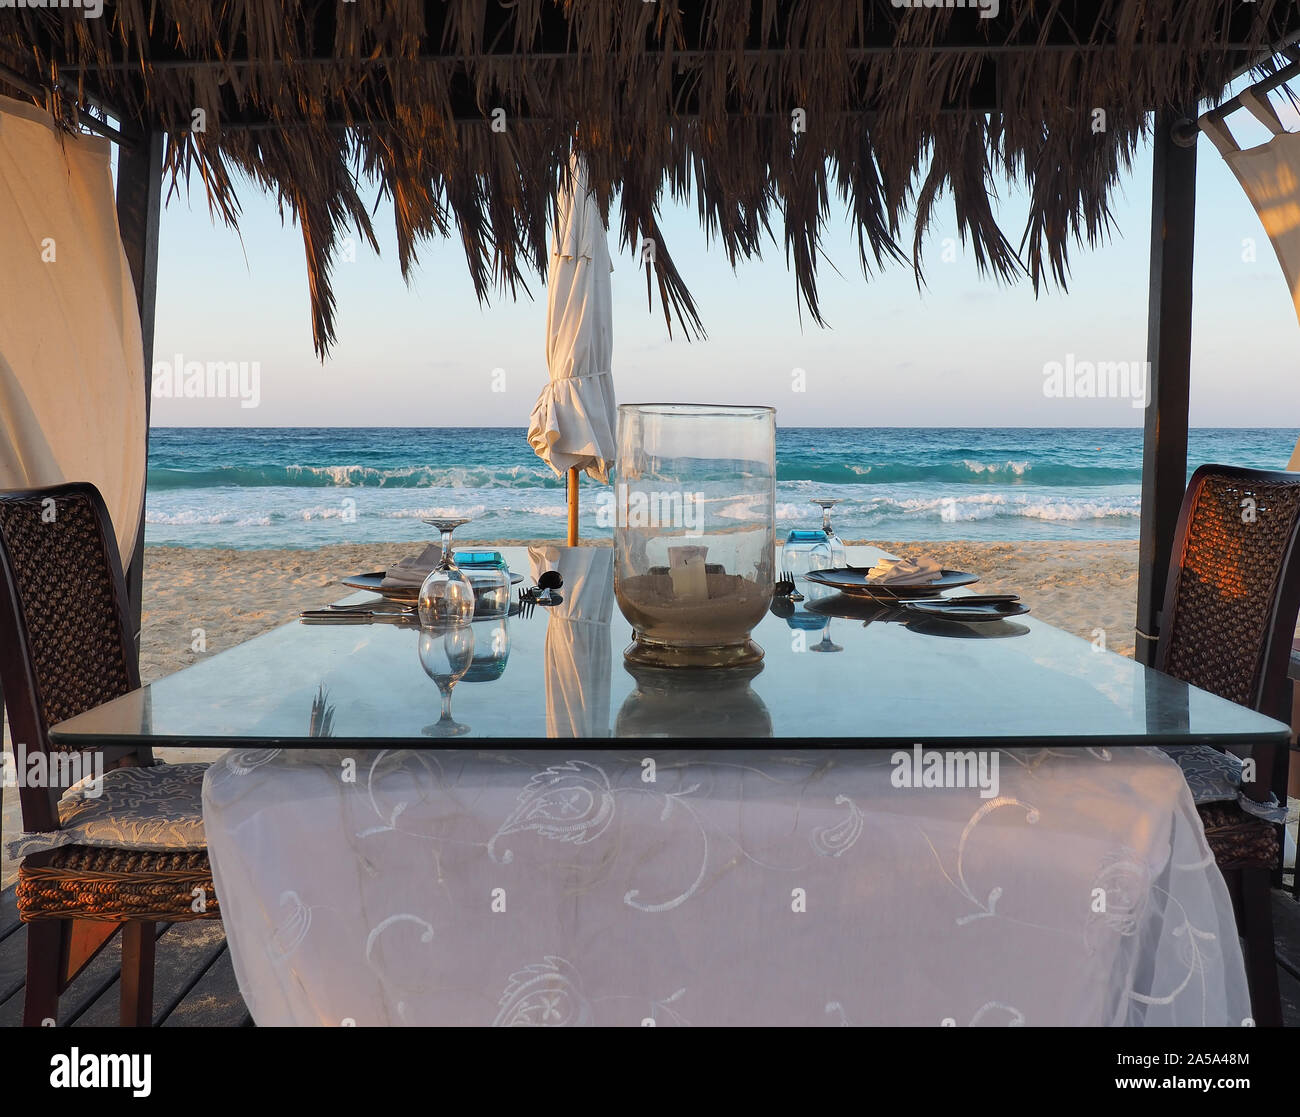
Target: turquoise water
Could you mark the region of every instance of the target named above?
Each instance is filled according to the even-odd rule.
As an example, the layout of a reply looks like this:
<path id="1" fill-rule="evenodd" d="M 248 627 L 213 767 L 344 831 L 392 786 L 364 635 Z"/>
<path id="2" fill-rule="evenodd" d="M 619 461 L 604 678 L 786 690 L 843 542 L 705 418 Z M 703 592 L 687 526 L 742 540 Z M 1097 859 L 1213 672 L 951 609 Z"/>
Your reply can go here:
<path id="1" fill-rule="evenodd" d="M 248 549 L 421 539 L 429 532 L 421 518 L 452 513 L 472 516 L 475 522 L 460 531 L 466 539 L 560 539 L 566 527 L 564 484 L 532 453 L 522 428 L 200 429 L 163 428 L 151 431 L 146 539 L 149 544 Z M 778 431 L 778 528 L 816 526 L 820 512 L 807 502 L 813 496 L 838 497 L 834 526 L 845 539 L 1134 539 L 1138 533 L 1142 434 L 1132 429 L 785 428 Z M 1266 468 L 1284 468 L 1300 433 L 1290 429 L 1197 429 L 1190 437 L 1189 469 L 1209 460 Z M 611 530 L 596 523 L 596 485 L 584 482 L 581 531 L 586 537 L 609 537 Z"/>

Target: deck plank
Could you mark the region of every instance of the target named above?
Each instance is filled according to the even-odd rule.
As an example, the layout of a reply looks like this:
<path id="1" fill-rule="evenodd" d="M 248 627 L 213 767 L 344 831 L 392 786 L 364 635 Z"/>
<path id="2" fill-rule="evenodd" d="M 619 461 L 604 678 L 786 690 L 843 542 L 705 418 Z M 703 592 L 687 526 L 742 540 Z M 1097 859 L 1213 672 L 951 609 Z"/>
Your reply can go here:
<path id="1" fill-rule="evenodd" d="M 1300 1027 L 1300 906 L 1289 893 L 1274 889 L 1273 894 L 1273 908 L 1275 949 L 1278 960 L 1279 979 L 1284 1025 L 1288 1027 Z"/>
<path id="2" fill-rule="evenodd" d="M 157 944 L 154 984 L 154 1023 L 158 1023 L 162 1014 L 209 965 L 218 947 L 224 943 L 224 932 L 219 920 L 198 920 L 169 925 Z M 113 979 L 111 984 L 72 1024 L 76 1027 L 110 1027 L 118 1025 L 120 972 Z"/>
<path id="3" fill-rule="evenodd" d="M 117 979 L 120 969 L 121 948 L 119 936 L 115 936 L 83 970 L 59 998 L 58 1026 L 70 1026 L 106 996 L 110 997 L 113 1008 L 116 1014 Z M 16 935 L 19 956 L 23 959 L 18 992 L 0 1002 L 0 1026 L 19 1026 L 22 1020 L 23 1000 L 21 989 L 25 960 L 26 927 Z M 7 939 L 0 949 L 9 944 Z M 115 1014 L 113 1023 L 118 1022 Z"/>
<path id="4" fill-rule="evenodd" d="M 1273 911 L 1275 948 L 1280 966 L 1300 979 L 1300 904 L 1287 893 L 1274 889 L 1273 894 Z"/>
<path id="5" fill-rule="evenodd" d="M 76 1026 L 83 1016 L 91 1012 L 108 997 L 113 1011 L 113 1024 L 117 1024 L 118 992 L 118 981 L 121 965 L 121 934 L 113 938 L 79 975 L 60 997 L 58 1019 L 60 1027 Z M 156 933 L 159 938 L 166 932 L 167 925 L 161 925 Z"/>
<path id="6" fill-rule="evenodd" d="M 1300 1027 L 1300 980 L 1286 970 L 1279 967 L 1279 987 L 1282 1005 L 1283 1021 L 1285 1027 Z"/>
<path id="7" fill-rule="evenodd" d="M 0 896 L 0 1023 L 3 1019 L 3 1009 L 16 995 L 21 1002 L 21 989 L 25 981 L 26 957 L 26 933 L 24 925 L 18 920 L 14 888 L 10 886 Z"/>
<path id="8" fill-rule="evenodd" d="M 195 986 L 189 990 L 181 1001 L 163 1022 L 163 1027 L 239 1027 L 252 1025 L 252 1020 L 238 987 L 232 960 L 227 946 L 223 943 L 220 953 Z"/>
<path id="9" fill-rule="evenodd" d="M 16 893 L 12 885 L 0 893 L 0 941 L 17 931 L 21 925 L 18 915 L 16 904 Z"/>

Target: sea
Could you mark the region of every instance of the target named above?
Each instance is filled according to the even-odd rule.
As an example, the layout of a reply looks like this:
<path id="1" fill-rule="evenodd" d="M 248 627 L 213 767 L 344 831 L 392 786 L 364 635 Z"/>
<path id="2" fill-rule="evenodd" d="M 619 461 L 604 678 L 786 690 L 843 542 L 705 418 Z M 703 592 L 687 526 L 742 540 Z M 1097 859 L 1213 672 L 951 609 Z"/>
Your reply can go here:
<path id="1" fill-rule="evenodd" d="M 405 542 L 427 538 L 426 516 L 464 515 L 473 519 L 457 536 L 477 540 L 562 539 L 566 529 L 565 483 L 534 455 L 522 427 L 498 428 L 155 428 L 150 436 L 145 542 L 152 545 L 232 549 L 313 548 L 332 543 Z M 777 431 L 777 520 L 779 536 L 790 528 L 820 526 L 820 513 L 811 498 L 836 498 L 833 527 L 845 540 L 1136 540 L 1139 526 L 1142 431 L 1136 429 L 782 428 Z M 1296 429 L 1201 429 L 1189 435 L 1189 470 L 1208 460 L 1273 469 L 1284 468 L 1300 434 Z M 583 479 L 580 530 L 585 539 L 612 536 L 595 496 L 602 487 Z"/>

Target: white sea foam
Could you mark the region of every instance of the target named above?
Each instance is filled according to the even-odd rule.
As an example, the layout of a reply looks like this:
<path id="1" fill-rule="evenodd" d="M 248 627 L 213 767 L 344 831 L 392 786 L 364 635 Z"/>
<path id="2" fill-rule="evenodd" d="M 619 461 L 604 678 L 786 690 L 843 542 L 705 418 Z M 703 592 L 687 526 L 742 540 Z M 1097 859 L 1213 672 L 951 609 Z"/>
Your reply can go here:
<path id="1" fill-rule="evenodd" d="M 252 515 L 235 511 L 219 512 L 202 512 L 192 509 L 185 509 L 172 513 L 155 510 L 147 511 L 145 517 L 146 524 L 171 525 L 229 525 L 239 527 L 270 526 L 273 520 L 270 515 Z"/>

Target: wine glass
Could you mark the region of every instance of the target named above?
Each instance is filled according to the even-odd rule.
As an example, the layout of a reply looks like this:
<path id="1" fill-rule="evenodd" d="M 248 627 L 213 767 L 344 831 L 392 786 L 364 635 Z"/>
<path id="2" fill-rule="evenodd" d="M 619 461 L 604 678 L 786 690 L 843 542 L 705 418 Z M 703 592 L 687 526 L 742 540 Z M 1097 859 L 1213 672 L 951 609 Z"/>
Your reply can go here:
<path id="1" fill-rule="evenodd" d="M 419 658 L 423 670 L 436 684 L 441 695 L 441 717 L 436 724 L 425 727 L 422 731 L 425 735 L 439 737 L 459 736 L 469 732 L 469 727 L 454 721 L 451 710 L 453 687 L 469 670 L 473 661 L 474 643 L 473 626 L 468 623 L 447 626 L 422 628 L 419 642 Z"/>
<path id="2" fill-rule="evenodd" d="M 419 592 L 418 605 L 419 620 L 422 626 L 441 627 L 466 624 L 473 619 L 475 601 L 473 588 L 463 572 L 457 567 L 452 557 L 451 536 L 455 528 L 469 522 L 469 518 L 435 518 L 423 521 L 441 532 L 442 537 L 440 562 L 425 579 Z"/>
<path id="3" fill-rule="evenodd" d="M 844 543 L 834 532 L 831 521 L 831 508 L 840 502 L 838 498 L 812 498 L 810 502 L 822 507 L 823 517 L 822 529 L 825 534 L 830 547 L 833 565 L 836 569 L 843 569 L 847 564 L 847 549 Z"/>

